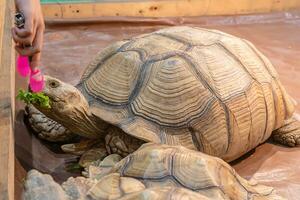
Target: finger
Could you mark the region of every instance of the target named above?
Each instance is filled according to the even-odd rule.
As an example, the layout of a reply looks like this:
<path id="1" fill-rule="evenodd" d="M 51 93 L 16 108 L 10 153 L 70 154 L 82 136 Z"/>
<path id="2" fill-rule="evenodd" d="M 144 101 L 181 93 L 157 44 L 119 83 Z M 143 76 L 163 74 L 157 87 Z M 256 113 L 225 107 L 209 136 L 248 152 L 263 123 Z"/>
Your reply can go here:
<path id="1" fill-rule="evenodd" d="M 33 56 L 35 54 L 40 52 L 42 48 L 43 40 L 43 36 L 44 30 L 43 26 L 40 26 L 36 32 L 36 36 L 34 42 L 33 40 L 33 45 L 29 47 L 24 47 L 20 44 L 15 46 L 16 51 L 20 54 L 26 56 Z M 40 56 L 39 55 L 36 59 L 40 58 Z M 15 38 L 18 39 L 18 37 Z"/>
<path id="2" fill-rule="evenodd" d="M 39 27 L 36 32 L 35 40 L 33 42 L 33 48 L 37 50 L 38 51 L 34 56 L 33 54 L 31 65 L 33 71 L 37 66 L 41 65 L 40 64 L 41 52 L 43 44 L 43 35 L 44 31 L 43 27 Z"/>
<path id="3" fill-rule="evenodd" d="M 32 35 L 33 34 L 33 30 L 28 30 L 24 28 L 21 28 L 15 27 L 16 31 L 16 34 L 20 37 L 28 37 Z"/>
<path id="4" fill-rule="evenodd" d="M 22 46 L 18 44 L 19 45 L 15 45 L 15 50 L 19 53 L 17 54 L 23 55 L 23 48 L 24 50 L 23 46 Z"/>
<path id="5" fill-rule="evenodd" d="M 26 56 L 33 56 L 35 54 L 40 52 L 40 50 L 33 46 L 27 47 L 23 47 L 19 45 L 16 45 L 15 48 L 17 52 L 21 55 Z"/>
<path id="6" fill-rule="evenodd" d="M 35 71 L 37 67 L 38 68 L 40 66 L 40 62 L 41 58 L 40 60 L 41 56 L 41 53 L 40 52 L 35 54 L 32 56 L 32 57 L 30 65 L 32 71 Z"/>
<path id="7" fill-rule="evenodd" d="M 32 44 L 32 40 L 33 40 L 32 36 L 23 38 L 24 37 L 19 37 L 16 32 L 16 29 L 18 28 L 13 28 L 12 33 L 13 40 L 17 43 L 25 45 L 30 45 Z"/>
<path id="8" fill-rule="evenodd" d="M 11 34 L 13 39 L 16 44 L 18 44 L 18 42 L 15 38 L 14 35 L 16 34 L 14 28 L 11 28 Z"/>
<path id="9" fill-rule="evenodd" d="M 25 22 L 24 27 L 20 28 L 17 28 L 16 26 L 16 34 L 20 37 L 31 37 L 29 36 L 33 35 L 34 29 L 34 25 L 33 21 L 32 14 L 27 14 L 27 16 L 25 16 Z"/>
<path id="10" fill-rule="evenodd" d="M 40 51 L 42 48 L 43 44 L 44 28 L 41 26 L 39 26 L 36 30 L 35 37 L 33 42 L 33 46 L 36 46 Z"/>

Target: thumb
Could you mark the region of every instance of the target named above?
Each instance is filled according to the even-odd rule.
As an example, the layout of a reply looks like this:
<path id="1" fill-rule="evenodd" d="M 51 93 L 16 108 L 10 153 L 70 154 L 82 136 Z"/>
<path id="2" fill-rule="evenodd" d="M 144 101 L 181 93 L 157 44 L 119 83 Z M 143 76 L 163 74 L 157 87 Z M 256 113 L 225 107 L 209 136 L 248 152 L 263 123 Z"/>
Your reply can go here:
<path id="1" fill-rule="evenodd" d="M 40 65 L 40 63 L 41 53 L 37 53 L 35 54 L 31 57 L 30 66 L 32 71 L 35 71 Z"/>

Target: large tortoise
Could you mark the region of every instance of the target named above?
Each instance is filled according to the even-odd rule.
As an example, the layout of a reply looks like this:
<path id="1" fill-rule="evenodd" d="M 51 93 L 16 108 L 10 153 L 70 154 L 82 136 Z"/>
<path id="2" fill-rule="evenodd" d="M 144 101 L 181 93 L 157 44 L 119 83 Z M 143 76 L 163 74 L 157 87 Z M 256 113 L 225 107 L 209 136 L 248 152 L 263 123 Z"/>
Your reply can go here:
<path id="1" fill-rule="evenodd" d="M 60 186 L 48 175 L 41 174 L 35 170 L 29 172 L 25 184 L 25 200 L 85 200 L 113 200 L 117 199 L 128 200 L 178 200 L 183 199 L 196 200 L 281 200 L 285 199 L 277 195 L 271 187 L 259 185 L 254 181 L 248 181 L 242 178 L 225 162 L 218 158 L 207 155 L 198 151 L 190 150 L 181 146 L 172 146 L 161 144 L 152 144 L 148 143 L 143 145 L 136 151 L 112 166 L 111 170 L 102 172 L 99 164 L 99 174 L 95 176 L 70 178 Z"/>
<path id="2" fill-rule="evenodd" d="M 234 160 L 267 140 L 275 129 L 275 140 L 290 146 L 299 145 L 300 139 L 299 122 L 292 117 L 294 110 L 294 103 L 280 82 L 277 74 L 270 61 L 248 41 L 219 31 L 200 28 L 182 27 L 171 27 L 135 37 L 131 39 L 117 42 L 104 49 L 87 67 L 78 85 L 74 87 L 50 76 L 45 77 L 46 85 L 43 92 L 51 98 L 51 110 L 35 106 L 43 113 L 55 122 L 43 116 L 31 114 L 30 123 L 37 130 L 42 131 L 42 137 L 52 137 L 62 138 L 67 131 L 61 128 L 61 124 L 72 132 L 94 141 L 98 138 L 105 139 L 108 152 L 125 155 L 134 151 L 144 142 L 150 142 L 174 145 L 181 145 L 190 149 L 197 150 L 230 161 Z M 65 149 L 77 147 L 70 144 Z"/>

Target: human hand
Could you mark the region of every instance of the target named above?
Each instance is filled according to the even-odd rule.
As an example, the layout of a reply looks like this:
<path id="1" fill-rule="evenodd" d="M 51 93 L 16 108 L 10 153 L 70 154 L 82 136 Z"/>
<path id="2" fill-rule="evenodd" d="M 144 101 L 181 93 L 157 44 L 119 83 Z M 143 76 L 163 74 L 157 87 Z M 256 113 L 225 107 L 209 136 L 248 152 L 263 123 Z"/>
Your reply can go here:
<path id="1" fill-rule="evenodd" d="M 39 0 L 15 0 L 16 8 L 17 12 L 22 12 L 25 18 L 25 23 L 23 28 L 13 27 L 12 30 L 12 36 L 16 44 L 15 48 L 18 53 L 25 56 L 30 56 L 32 57 L 30 65 L 33 70 L 40 65 L 40 61 L 41 53 L 43 42 L 43 37 L 45 26 L 40 4 Z"/>

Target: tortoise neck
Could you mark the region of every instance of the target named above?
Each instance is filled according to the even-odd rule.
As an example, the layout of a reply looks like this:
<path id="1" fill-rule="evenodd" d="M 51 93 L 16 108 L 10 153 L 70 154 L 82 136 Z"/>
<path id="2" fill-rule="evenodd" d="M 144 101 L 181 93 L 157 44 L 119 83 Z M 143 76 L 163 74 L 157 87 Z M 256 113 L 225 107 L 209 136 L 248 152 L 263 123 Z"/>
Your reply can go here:
<path id="1" fill-rule="evenodd" d="M 98 138 L 105 137 L 107 131 L 106 131 L 110 126 L 111 125 L 107 123 L 91 113 L 91 112 L 86 109 L 82 109 L 78 110 L 76 108 L 76 113 L 74 119 L 73 119 L 69 121 L 74 121 L 70 123 L 68 128 L 73 132 L 81 136 L 89 138 Z"/>
<path id="2" fill-rule="evenodd" d="M 107 130 L 110 126 L 111 125 L 102 120 L 98 117 L 93 114 L 89 113 L 84 121 L 85 121 L 84 123 L 86 127 L 86 131 L 85 136 L 89 134 L 94 135 L 98 138 L 101 137 L 105 137 Z"/>

